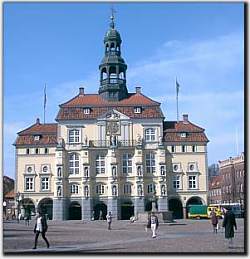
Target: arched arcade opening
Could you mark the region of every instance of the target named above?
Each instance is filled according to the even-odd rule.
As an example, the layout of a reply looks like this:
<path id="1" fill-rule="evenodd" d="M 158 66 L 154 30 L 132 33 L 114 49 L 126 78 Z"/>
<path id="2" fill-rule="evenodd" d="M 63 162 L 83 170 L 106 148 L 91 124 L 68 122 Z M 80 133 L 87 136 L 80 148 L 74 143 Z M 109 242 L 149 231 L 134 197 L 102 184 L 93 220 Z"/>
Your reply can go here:
<path id="1" fill-rule="evenodd" d="M 45 198 L 41 200 L 38 205 L 38 210 L 40 211 L 48 217 L 46 218 L 52 220 L 53 216 L 53 200 L 50 198 Z"/>
<path id="2" fill-rule="evenodd" d="M 170 198 L 168 202 L 168 207 L 169 211 L 172 211 L 173 213 L 173 219 L 182 219 L 183 217 L 183 210 L 182 201 L 181 203 L 180 199 L 176 198 Z"/>
<path id="3" fill-rule="evenodd" d="M 82 219 L 81 206 L 78 202 L 74 201 L 70 203 L 69 208 L 69 214 L 68 212 L 69 218 L 67 219 L 72 220 L 80 220 Z"/>

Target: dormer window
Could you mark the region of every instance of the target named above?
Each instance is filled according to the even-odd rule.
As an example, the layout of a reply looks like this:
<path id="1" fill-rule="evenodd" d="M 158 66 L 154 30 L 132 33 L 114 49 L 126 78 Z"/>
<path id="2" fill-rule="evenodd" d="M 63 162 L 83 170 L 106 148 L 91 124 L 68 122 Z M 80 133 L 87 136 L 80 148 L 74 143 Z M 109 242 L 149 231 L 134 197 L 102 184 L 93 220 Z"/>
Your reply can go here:
<path id="1" fill-rule="evenodd" d="M 185 132 L 181 132 L 180 135 L 182 138 L 186 138 L 187 137 L 187 133 Z"/>
<path id="2" fill-rule="evenodd" d="M 35 141 L 39 141 L 40 139 L 40 135 L 35 135 L 34 138 Z"/>
<path id="3" fill-rule="evenodd" d="M 134 113 L 139 114 L 142 112 L 142 108 L 140 107 L 134 107 Z"/>
<path id="4" fill-rule="evenodd" d="M 90 114 L 90 108 L 85 108 L 83 109 L 84 113 L 85 114 Z"/>

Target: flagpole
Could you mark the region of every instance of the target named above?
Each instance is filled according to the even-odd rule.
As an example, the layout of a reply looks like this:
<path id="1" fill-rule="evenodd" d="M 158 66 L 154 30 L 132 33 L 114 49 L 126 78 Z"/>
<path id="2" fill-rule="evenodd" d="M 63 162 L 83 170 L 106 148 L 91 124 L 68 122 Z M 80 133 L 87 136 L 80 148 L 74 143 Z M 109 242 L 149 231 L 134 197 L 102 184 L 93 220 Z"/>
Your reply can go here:
<path id="1" fill-rule="evenodd" d="M 45 123 L 45 117 L 46 103 L 46 84 L 45 82 L 44 93 L 44 125 Z"/>
<path id="2" fill-rule="evenodd" d="M 177 76 L 175 80 L 176 92 L 176 96 L 177 110 L 177 122 L 179 122 L 179 111 L 178 102 L 178 98 L 179 88 L 178 90 L 179 85 L 178 87 Z"/>
<path id="3" fill-rule="evenodd" d="M 236 156 L 240 155 L 239 154 L 239 149 L 238 136 L 238 127 L 236 127 Z"/>

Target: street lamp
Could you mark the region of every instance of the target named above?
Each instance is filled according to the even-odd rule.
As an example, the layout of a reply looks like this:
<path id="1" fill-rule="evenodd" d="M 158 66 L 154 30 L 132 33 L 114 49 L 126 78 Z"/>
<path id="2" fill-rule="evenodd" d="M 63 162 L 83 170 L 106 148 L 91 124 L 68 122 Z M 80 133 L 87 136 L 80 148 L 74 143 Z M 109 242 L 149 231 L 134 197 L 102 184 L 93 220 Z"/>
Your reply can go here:
<path id="1" fill-rule="evenodd" d="M 20 210 L 20 204 L 23 198 L 23 193 L 22 195 L 19 191 L 16 195 L 16 200 L 18 204 L 17 217 L 18 217 L 21 211 Z"/>
<path id="2" fill-rule="evenodd" d="M 3 201 L 3 207 L 4 217 L 6 220 L 6 208 L 7 204 L 6 201 Z"/>

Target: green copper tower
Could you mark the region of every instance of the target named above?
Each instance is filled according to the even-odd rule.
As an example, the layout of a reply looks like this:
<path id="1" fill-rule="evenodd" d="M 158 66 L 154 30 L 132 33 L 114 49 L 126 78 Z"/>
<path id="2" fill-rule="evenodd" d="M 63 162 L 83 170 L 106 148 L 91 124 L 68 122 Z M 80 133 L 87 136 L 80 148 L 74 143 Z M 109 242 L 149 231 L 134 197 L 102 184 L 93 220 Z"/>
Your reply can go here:
<path id="1" fill-rule="evenodd" d="M 110 27 L 106 34 L 104 38 L 105 55 L 101 62 L 99 66 L 100 74 L 100 83 L 99 94 L 105 99 L 109 101 L 118 101 L 122 99 L 127 97 L 128 93 L 126 85 L 126 74 L 127 66 L 124 60 L 121 56 L 121 43 L 122 41 L 119 32 L 115 28 L 114 15 L 112 11 Z"/>

